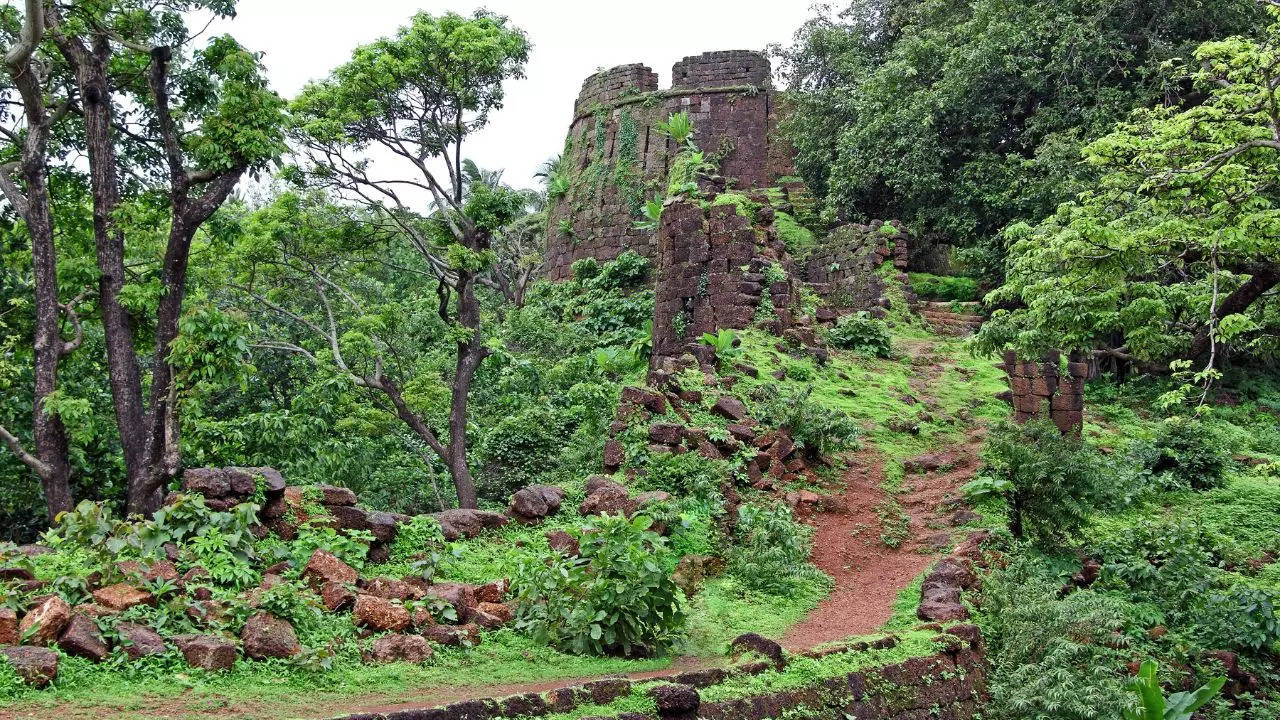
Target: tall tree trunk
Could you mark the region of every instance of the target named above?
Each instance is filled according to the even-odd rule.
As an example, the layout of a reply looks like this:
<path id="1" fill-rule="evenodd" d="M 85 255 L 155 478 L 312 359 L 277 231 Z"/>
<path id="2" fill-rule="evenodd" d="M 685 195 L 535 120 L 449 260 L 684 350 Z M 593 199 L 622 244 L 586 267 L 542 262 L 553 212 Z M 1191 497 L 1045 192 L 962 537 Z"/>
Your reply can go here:
<path id="1" fill-rule="evenodd" d="M 146 512 L 147 506 L 139 492 L 147 484 L 146 433 L 140 368 L 135 348 L 135 326 L 133 317 L 120 301 L 121 292 L 126 280 L 124 234 L 112 218 L 121 203 L 112 121 L 113 111 L 107 67 L 111 54 L 110 43 L 104 35 L 95 36 L 92 50 L 74 54 L 77 82 L 84 106 L 84 124 L 93 200 L 93 232 L 100 275 L 98 288 L 100 309 L 107 351 L 109 381 L 127 480 L 127 513 Z"/>
<path id="2" fill-rule="evenodd" d="M 58 367 L 64 348 L 60 330 L 60 315 L 53 225 L 42 157 L 39 162 L 24 169 L 29 205 L 26 217 L 32 240 L 33 267 L 35 278 L 36 314 L 34 352 L 34 380 L 33 427 L 37 455 L 45 466 L 41 475 L 45 499 L 50 519 L 72 507 L 67 433 L 59 416 L 46 411 L 45 400 L 57 390 Z"/>
<path id="3" fill-rule="evenodd" d="M 46 401 L 58 388 L 58 368 L 61 357 L 75 349 L 78 343 L 64 343 L 61 337 L 59 292 L 53 218 L 47 171 L 47 146 L 55 119 L 48 114 L 38 66 L 31 60 L 45 32 L 44 6 L 37 0 L 27 0 L 20 37 L 5 53 L 4 60 L 26 112 L 27 133 L 23 141 L 17 167 L 25 187 L 19 190 L 6 174 L 3 180 L 3 193 L 23 219 L 30 234 L 35 297 L 33 417 L 34 455 L 23 449 L 15 436 L 0 427 L 0 434 L 20 460 L 40 477 L 50 520 L 72 507 L 67 433 L 59 416 L 47 411 Z"/>
<path id="4" fill-rule="evenodd" d="M 480 307 L 475 292 L 475 276 L 464 270 L 460 270 L 457 285 L 458 322 L 470 331 L 468 341 L 458 343 L 455 373 L 452 388 L 449 422 L 450 436 L 447 461 L 452 479 L 457 490 L 460 508 L 477 508 L 478 500 L 475 483 L 467 464 L 467 415 L 470 386 L 481 363 L 491 353 L 484 345 L 480 330 Z"/>

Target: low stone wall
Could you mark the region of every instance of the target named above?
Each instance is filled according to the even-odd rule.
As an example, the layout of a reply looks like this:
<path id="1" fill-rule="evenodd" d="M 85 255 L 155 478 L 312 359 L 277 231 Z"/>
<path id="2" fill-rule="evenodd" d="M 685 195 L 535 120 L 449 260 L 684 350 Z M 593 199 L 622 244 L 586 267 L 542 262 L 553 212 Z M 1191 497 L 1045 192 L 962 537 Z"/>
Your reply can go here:
<path id="1" fill-rule="evenodd" d="M 833 229 L 820 246 L 814 248 L 804 262 L 805 278 L 817 293 L 833 306 L 848 310 L 872 310 L 885 307 L 887 302 L 884 297 L 885 285 L 877 270 L 881 264 L 891 259 L 898 271 L 905 271 L 908 263 L 908 236 L 902 225 L 895 221 L 873 221 L 870 225 L 850 224 Z"/>
<path id="2" fill-rule="evenodd" d="M 348 715 L 337 720 L 490 720 L 538 717 L 572 712 L 581 708 L 606 705 L 643 687 L 655 701 L 656 713 L 627 712 L 589 716 L 598 719 L 613 717 L 623 720 L 761 720 L 786 717 L 810 717 L 837 720 L 969 720 L 975 717 L 985 692 L 986 675 L 981 638 L 975 625 L 958 625 L 934 639 L 942 649 L 933 655 L 909 658 L 898 663 L 836 675 L 797 687 L 703 703 L 703 691 L 733 680 L 784 670 L 787 660 L 778 648 L 773 660 L 670 674 L 638 680 L 616 677 L 502 698 L 479 698 L 431 708 L 414 708 Z M 894 648 L 898 639 L 888 635 L 880 639 L 806 653 L 801 656 L 817 659 L 844 652 Z M 751 634 L 753 649 L 775 644 Z"/>
<path id="3" fill-rule="evenodd" d="M 1020 361 L 1013 351 L 1006 351 L 1001 367 L 1006 373 L 1010 387 L 1015 422 L 1023 423 L 1038 417 L 1047 417 L 1065 434 L 1080 435 L 1082 428 L 1084 383 L 1089 374 L 1089 364 L 1072 357 L 1066 366 L 1066 376 L 1060 372 L 1060 353 L 1052 350 L 1041 363 Z"/>

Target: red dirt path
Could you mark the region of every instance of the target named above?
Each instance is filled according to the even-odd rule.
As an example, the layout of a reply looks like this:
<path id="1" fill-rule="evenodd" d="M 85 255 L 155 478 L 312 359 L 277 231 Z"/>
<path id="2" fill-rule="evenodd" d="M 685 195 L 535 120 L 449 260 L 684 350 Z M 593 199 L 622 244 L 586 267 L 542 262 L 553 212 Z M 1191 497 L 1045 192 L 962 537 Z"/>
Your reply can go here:
<path id="1" fill-rule="evenodd" d="M 817 529 L 812 558 L 815 564 L 834 579 L 835 589 L 802 621 L 788 630 L 780 642 L 790 651 L 804 650 L 847 637 L 873 633 L 890 619 L 898 593 L 931 565 L 951 539 L 952 531 L 946 526 L 947 516 L 938 512 L 940 506 L 971 478 L 976 463 L 974 453 L 982 438 L 975 432 L 969 444 L 947 449 L 956 458 L 954 470 L 905 477 L 904 492 L 895 496 L 909 519 L 910 538 L 897 548 L 888 548 L 880 539 L 882 525 L 875 508 L 890 496 L 882 488 L 884 462 L 874 450 L 865 450 L 852 458 L 852 466 L 843 477 L 843 491 L 826 497 L 826 508 L 812 518 Z"/>

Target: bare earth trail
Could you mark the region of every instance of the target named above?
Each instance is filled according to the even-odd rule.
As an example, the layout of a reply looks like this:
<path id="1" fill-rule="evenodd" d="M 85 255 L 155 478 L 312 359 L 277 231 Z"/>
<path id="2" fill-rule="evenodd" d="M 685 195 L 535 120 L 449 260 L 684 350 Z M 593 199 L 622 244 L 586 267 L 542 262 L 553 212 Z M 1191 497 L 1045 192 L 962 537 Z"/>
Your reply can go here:
<path id="1" fill-rule="evenodd" d="M 948 532 L 947 500 L 958 495 L 959 488 L 973 477 L 984 432 L 980 427 L 970 432 L 962 444 L 932 450 L 947 461 L 937 472 L 906 476 L 900 493 L 893 494 L 908 518 L 908 539 L 893 549 L 881 541 L 882 519 L 877 510 L 892 497 L 884 488 L 884 460 L 875 448 L 868 448 L 849 458 L 850 466 L 841 480 L 842 486 L 826 498 L 823 510 L 809 520 L 816 527 L 812 561 L 835 581 L 833 590 L 805 619 L 788 630 L 780 642 L 789 651 L 801 651 L 848 637 L 874 633 L 890 619 L 898 593 L 929 567 L 951 542 L 953 533 Z M 947 369 L 937 362 L 922 367 L 908 383 L 918 400 L 931 407 L 934 402 L 929 390 Z M 932 342 L 910 342 L 906 349 L 919 359 L 932 356 Z"/>

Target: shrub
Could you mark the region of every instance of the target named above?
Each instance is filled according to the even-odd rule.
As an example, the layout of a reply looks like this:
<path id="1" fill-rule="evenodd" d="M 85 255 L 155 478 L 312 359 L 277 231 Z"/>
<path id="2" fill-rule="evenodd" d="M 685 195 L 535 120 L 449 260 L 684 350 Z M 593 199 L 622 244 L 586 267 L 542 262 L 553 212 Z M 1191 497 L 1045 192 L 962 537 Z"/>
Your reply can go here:
<path id="1" fill-rule="evenodd" d="M 997 570 L 984 579 L 981 612 L 978 619 L 988 644 L 991 701 L 983 716 L 1006 720 L 1033 718 L 1092 719 L 1107 716 L 1099 711 L 1105 708 L 1117 710 L 1126 704 L 1122 679 L 1114 668 L 1123 667 L 1129 653 L 1114 647 L 1112 633 L 1123 630 L 1129 610 L 1127 603 L 1115 597 L 1091 591 L 1080 591 L 1060 597 L 1061 580 L 1032 557 L 1017 554 L 1005 569 Z"/>
<path id="2" fill-rule="evenodd" d="M 1222 433 L 1213 423 L 1186 417 L 1170 417 L 1162 423 L 1153 444 L 1140 444 L 1133 453 L 1152 476 L 1167 489 L 1186 488 L 1197 490 L 1211 489 L 1222 485 L 1231 457 Z"/>
<path id="3" fill-rule="evenodd" d="M 729 554 L 727 568 L 742 586 L 750 590 L 778 595 L 793 593 L 808 587 L 820 586 L 828 582 L 828 578 L 809 562 L 812 529 L 795 521 L 789 509 L 784 506 L 763 507 L 752 504 L 744 504 L 739 507 L 734 546 Z"/>
<path id="4" fill-rule="evenodd" d="M 826 336 L 827 342 L 838 348 L 876 357 L 887 358 L 891 356 L 891 341 L 888 326 L 884 321 L 874 318 L 866 311 L 860 311 L 855 314 L 840 318 L 836 326 L 827 331 Z"/>
<path id="5" fill-rule="evenodd" d="M 540 405 L 531 405 L 501 419 L 486 432 L 479 454 L 482 458 L 482 481 L 479 489 L 483 497 L 498 502 L 505 502 L 512 492 L 528 484 L 530 479 L 545 471 L 560 448 L 563 438 L 563 429 L 551 409 Z"/>
<path id="6" fill-rule="evenodd" d="M 913 292 L 920 298 L 964 302 L 976 300 L 978 296 L 978 287 L 976 281 L 969 277 L 949 276 L 940 276 L 923 273 L 911 273 L 909 278 Z"/>
<path id="7" fill-rule="evenodd" d="M 632 519 L 607 515 L 597 519 L 592 527 L 573 532 L 581 547 L 579 558 L 567 558 L 557 553 L 546 559 L 522 560 L 513 582 L 518 628 L 566 652 L 581 654 L 619 653 L 629 655 L 666 652 L 681 637 L 686 621 L 676 586 L 666 570 L 670 552 L 664 539 L 650 530 L 652 519 L 642 514 Z"/>
<path id="8" fill-rule="evenodd" d="M 760 387 L 753 391 L 752 396 L 761 417 L 767 424 L 787 430 L 796 444 L 812 457 L 819 457 L 854 447 L 862 432 L 861 428 L 847 413 L 811 400 L 812 387 L 779 392 L 773 387 Z"/>
<path id="9" fill-rule="evenodd" d="M 636 480 L 641 489 L 665 491 L 677 496 L 687 496 L 704 500 L 718 498 L 722 486 L 728 476 L 728 466 L 726 462 L 710 460 L 695 452 L 681 454 L 657 453 L 650 455 L 644 475 Z"/>
<path id="10" fill-rule="evenodd" d="M 1139 673 L 1130 683 L 1128 687 L 1137 697 L 1141 708 L 1136 710 L 1127 708 L 1124 711 L 1124 720 L 1190 720 L 1194 712 L 1207 703 L 1218 693 L 1226 682 L 1226 677 L 1217 677 L 1193 692 L 1178 692 L 1165 699 L 1157 679 L 1158 664 L 1151 659 L 1141 664 Z"/>
<path id="11" fill-rule="evenodd" d="M 982 455 L 983 464 L 979 479 L 965 486 L 965 494 L 974 499 L 994 495 L 1004 496 L 1010 507 L 1010 529 L 1015 536 L 1042 539 L 1074 533 L 1081 527 L 1102 496 L 1106 469 L 1102 456 L 1093 447 L 1070 435 L 1065 436 L 1047 419 L 1037 419 L 1022 425 L 1006 422 L 995 426 L 989 434 Z"/>

